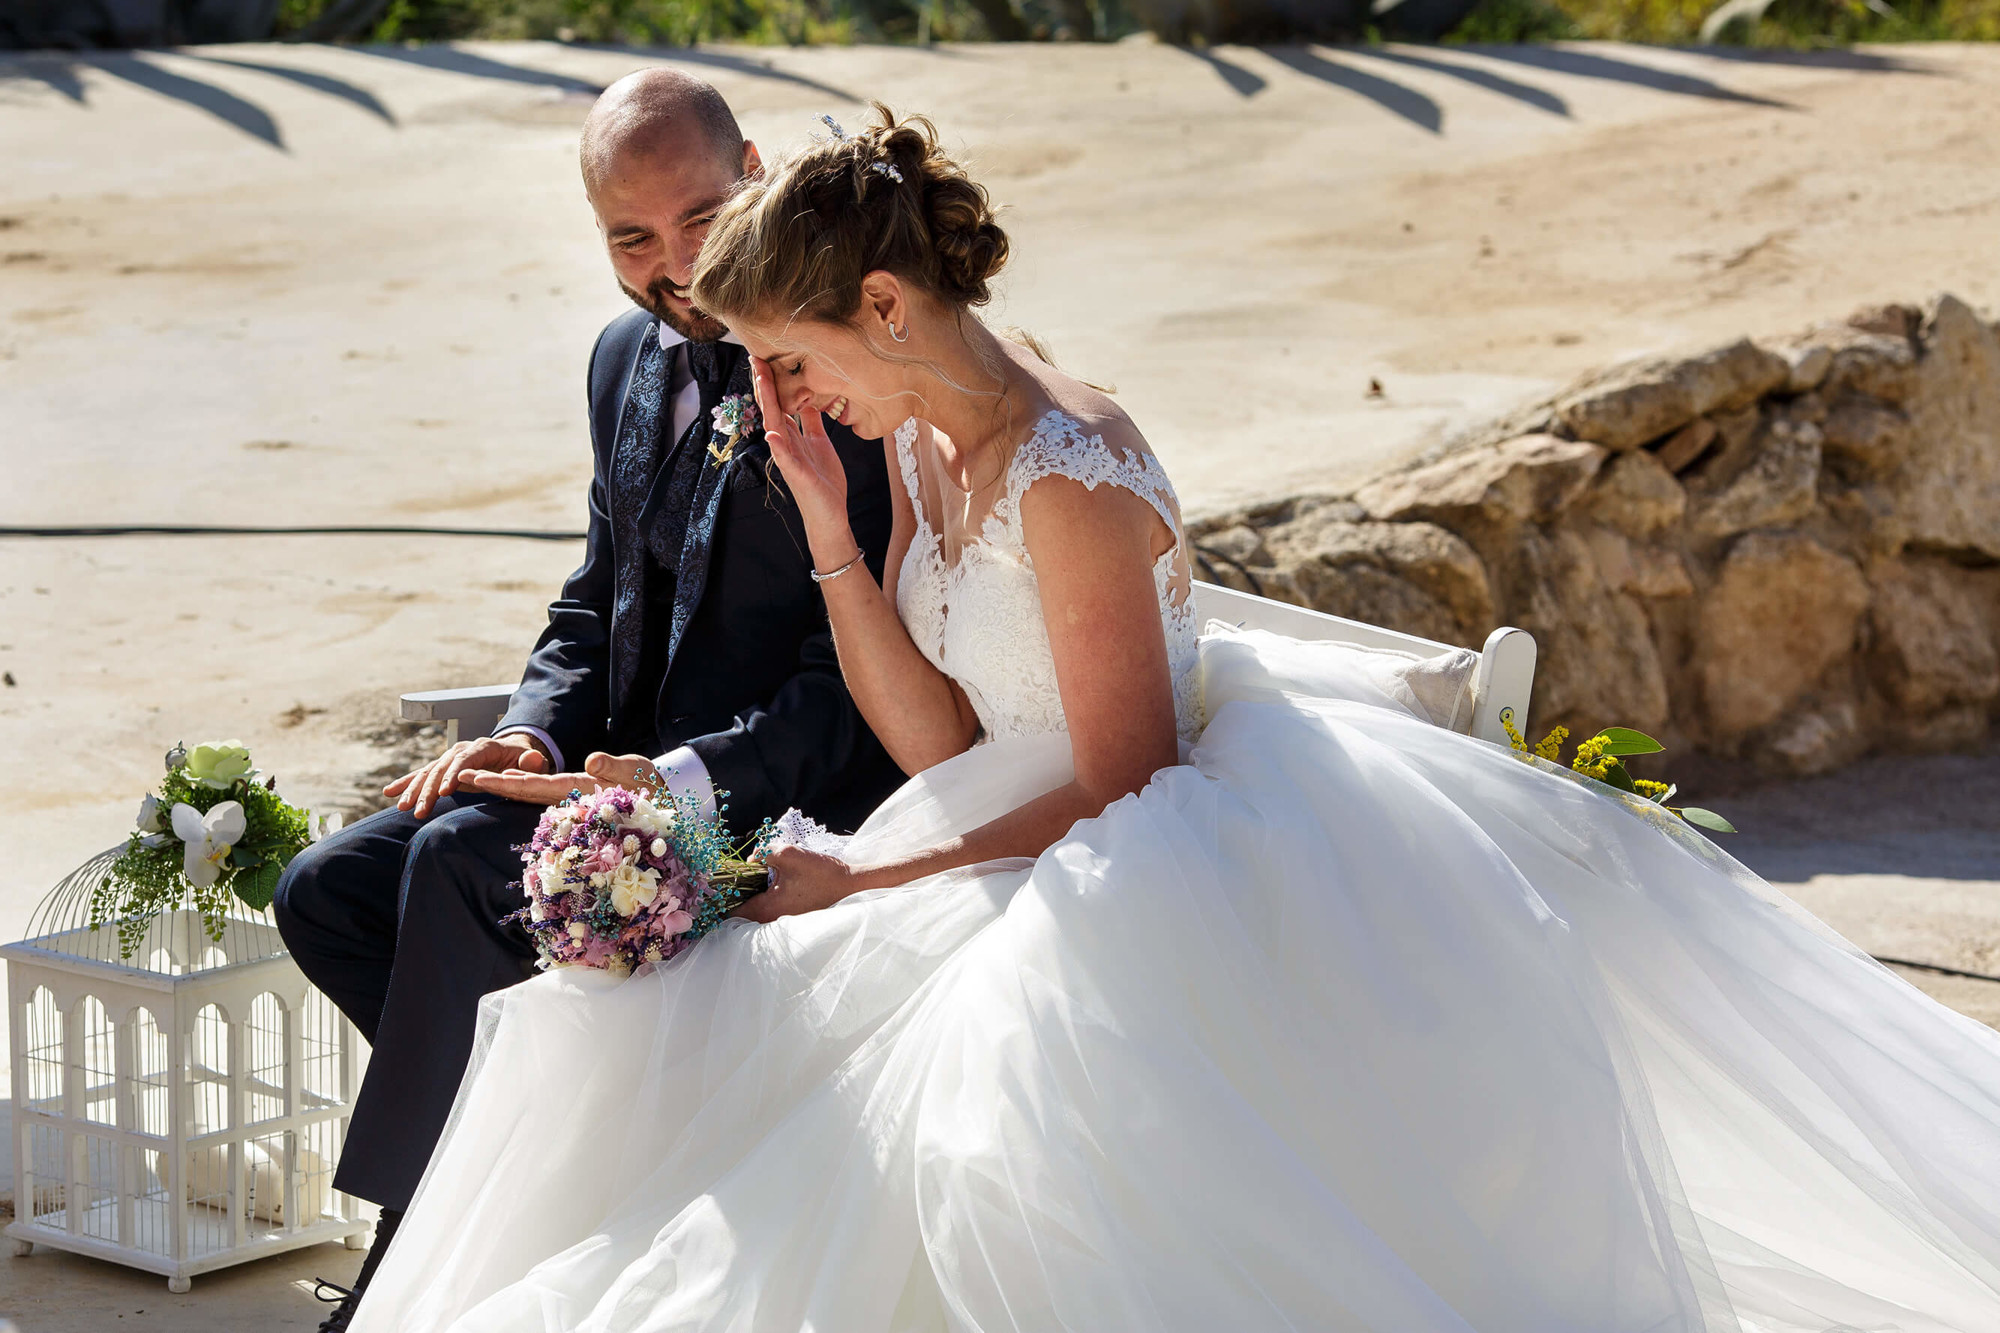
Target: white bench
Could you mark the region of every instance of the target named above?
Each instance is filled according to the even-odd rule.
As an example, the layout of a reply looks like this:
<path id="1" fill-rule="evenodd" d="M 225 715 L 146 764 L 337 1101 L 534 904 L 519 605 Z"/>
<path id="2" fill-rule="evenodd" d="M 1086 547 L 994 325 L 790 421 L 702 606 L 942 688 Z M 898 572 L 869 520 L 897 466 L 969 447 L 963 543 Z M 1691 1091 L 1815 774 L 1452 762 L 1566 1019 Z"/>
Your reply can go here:
<path id="1" fill-rule="evenodd" d="M 1194 585 L 1198 621 L 1218 620 L 1243 628 L 1261 629 L 1308 641 L 1334 641 L 1431 657 L 1456 650 L 1449 645 L 1198 581 Z M 1502 715 L 1519 731 L 1525 731 L 1537 652 L 1533 637 L 1522 629 L 1502 627 L 1486 637 L 1472 681 L 1472 710 L 1467 733 L 1502 745 L 1509 743 Z M 486 735 L 503 715 L 515 685 L 503 684 L 402 694 L 400 716 L 410 722 L 444 722 L 448 745 L 462 735 Z"/>

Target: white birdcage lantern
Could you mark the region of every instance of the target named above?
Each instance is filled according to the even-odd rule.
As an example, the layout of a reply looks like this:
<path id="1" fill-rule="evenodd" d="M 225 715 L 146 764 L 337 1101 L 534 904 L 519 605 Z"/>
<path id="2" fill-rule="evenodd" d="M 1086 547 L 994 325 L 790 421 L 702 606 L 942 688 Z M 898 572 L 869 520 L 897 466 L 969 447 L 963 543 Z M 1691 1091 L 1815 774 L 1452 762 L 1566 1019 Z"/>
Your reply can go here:
<path id="1" fill-rule="evenodd" d="M 171 1291 L 186 1292 L 196 1274 L 316 1243 L 341 1240 L 358 1249 L 369 1227 L 360 1201 L 333 1190 L 332 1182 L 358 1083 L 358 1035 L 340 1012 L 307 981 L 285 949 L 270 915 L 233 903 L 218 940 L 188 901 L 152 920 L 130 954 L 122 951 L 117 921 L 91 926 L 87 901 L 120 849 L 112 849 L 72 873 L 38 908 L 26 940 L 0 947 L 9 967 L 8 999 L 14 1098 L 15 1220 L 5 1228 L 18 1256 L 42 1244 L 165 1275 Z"/>

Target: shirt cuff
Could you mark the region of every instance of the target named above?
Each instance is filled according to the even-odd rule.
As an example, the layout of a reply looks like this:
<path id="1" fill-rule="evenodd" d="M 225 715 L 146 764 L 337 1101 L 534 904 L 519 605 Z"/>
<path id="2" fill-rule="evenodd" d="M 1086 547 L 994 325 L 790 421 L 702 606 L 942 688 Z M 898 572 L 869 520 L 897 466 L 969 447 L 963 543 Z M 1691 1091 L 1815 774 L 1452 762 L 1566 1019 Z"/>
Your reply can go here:
<path id="1" fill-rule="evenodd" d="M 494 734 L 494 739 L 513 734 L 526 734 L 539 742 L 547 751 L 552 764 L 552 772 L 566 772 L 562 752 L 549 734 L 540 728 L 526 724 L 516 724 L 502 729 Z"/>
<path id="2" fill-rule="evenodd" d="M 715 818 L 716 800 L 714 785 L 704 762 L 693 749 L 683 746 L 657 757 L 653 764 L 670 795 L 693 798 L 702 818 L 706 820 Z"/>

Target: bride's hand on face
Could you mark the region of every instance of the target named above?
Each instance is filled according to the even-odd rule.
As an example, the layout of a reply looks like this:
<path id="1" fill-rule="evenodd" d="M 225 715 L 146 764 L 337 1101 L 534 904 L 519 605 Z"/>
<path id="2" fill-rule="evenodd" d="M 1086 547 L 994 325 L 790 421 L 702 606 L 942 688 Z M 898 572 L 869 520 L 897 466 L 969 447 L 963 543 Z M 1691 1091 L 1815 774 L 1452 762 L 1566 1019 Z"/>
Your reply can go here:
<path id="1" fill-rule="evenodd" d="M 817 561 L 843 562 L 851 556 L 854 545 L 847 510 L 848 484 L 844 466 L 828 434 L 822 414 L 801 404 L 797 422 L 787 411 L 773 366 L 761 358 L 752 358 L 753 381 L 760 415 L 772 458 L 799 507 Z"/>
<path id="2" fill-rule="evenodd" d="M 761 923 L 825 908 L 866 887 L 856 869 L 837 857 L 788 845 L 772 849 L 763 859 L 771 875 L 771 887 L 745 901 L 732 915 Z"/>

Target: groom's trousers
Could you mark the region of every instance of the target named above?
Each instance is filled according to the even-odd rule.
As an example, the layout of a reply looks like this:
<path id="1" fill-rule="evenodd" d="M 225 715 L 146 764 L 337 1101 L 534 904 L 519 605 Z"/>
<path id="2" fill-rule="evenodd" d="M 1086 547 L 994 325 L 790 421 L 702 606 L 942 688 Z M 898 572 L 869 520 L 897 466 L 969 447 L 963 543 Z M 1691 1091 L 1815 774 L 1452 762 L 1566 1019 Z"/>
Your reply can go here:
<path id="1" fill-rule="evenodd" d="M 304 974 L 348 1016 L 373 1048 L 334 1181 L 336 1188 L 391 1209 L 406 1209 L 445 1125 L 471 1051 L 480 997 L 529 977 L 535 955 L 525 930 L 499 921 L 523 904 L 519 847 L 530 839 L 543 807 L 475 794 L 443 797 L 425 821 L 394 808 L 375 813 L 302 851 L 287 867 L 273 904 L 280 932 Z"/>

